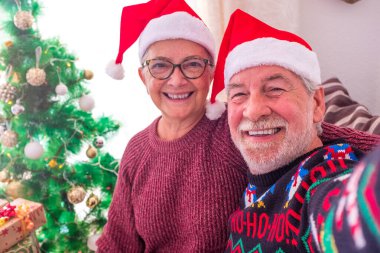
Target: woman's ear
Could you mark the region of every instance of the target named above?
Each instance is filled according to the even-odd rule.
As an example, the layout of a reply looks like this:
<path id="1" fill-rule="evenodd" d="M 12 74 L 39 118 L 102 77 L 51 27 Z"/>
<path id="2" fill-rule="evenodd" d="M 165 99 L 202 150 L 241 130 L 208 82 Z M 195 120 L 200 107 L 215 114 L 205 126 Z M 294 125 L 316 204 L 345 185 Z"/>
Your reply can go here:
<path id="1" fill-rule="evenodd" d="M 138 68 L 138 73 L 141 80 L 144 84 L 145 86 L 145 77 L 143 72 L 143 68 L 141 67 Z"/>
<path id="2" fill-rule="evenodd" d="M 324 92 L 323 87 L 319 86 L 315 91 L 313 96 L 314 104 L 314 110 L 313 119 L 314 123 L 317 123 L 322 121 L 324 117 L 325 111 L 325 105 Z"/>

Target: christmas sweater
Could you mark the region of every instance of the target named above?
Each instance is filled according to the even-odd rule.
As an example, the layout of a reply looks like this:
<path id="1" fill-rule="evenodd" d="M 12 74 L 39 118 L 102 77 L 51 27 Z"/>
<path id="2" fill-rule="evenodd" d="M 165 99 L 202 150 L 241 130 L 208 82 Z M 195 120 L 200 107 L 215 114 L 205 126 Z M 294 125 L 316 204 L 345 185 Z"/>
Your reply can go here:
<path id="1" fill-rule="evenodd" d="M 153 122 L 148 128 L 139 133 L 130 140 L 122 159 L 118 178 L 106 225 L 102 236 L 98 241 L 98 252 L 129 252 L 223 252 L 228 238 L 227 225 L 229 215 L 237 208 L 241 195 L 247 183 L 246 166 L 239 152 L 234 146 L 230 137 L 226 114 L 220 118 L 212 121 L 204 116 L 198 124 L 186 135 L 176 140 L 170 141 L 164 141 L 159 138 L 156 130 L 158 119 Z"/>
<path id="2" fill-rule="evenodd" d="M 360 221 L 367 219 L 367 223 L 376 222 L 374 233 L 379 233 L 379 184 L 377 188 L 377 200 L 368 198 L 364 205 L 366 209 L 373 207 L 372 212 L 360 213 L 352 206 L 357 205 L 358 175 L 357 171 L 351 175 L 352 169 L 364 154 L 347 144 L 334 144 L 320 148 L 300 157 L 290 164 L 270 173 L 262 175 L 248 175 L 249 182 L 242 199 L 240 208 L 231 215 L 229 221 L 230 236 L 225 252 L 317 252 L 321 251 L 332 252 L 357 252 L 359 248 L 365 252 L 373 252 L 373 246 L 379 247 L 380 237 L 364 244 L 365 238 L 376 238 L 376 236 L 370 235 L 369 227 L 361 226 Z M 370 183 L 368 179 L 362 187 L 366 188 Z M 346 181 L 350 178 L 354 178 L 351 183 Z M 342 240 L 334 240 L 335 236 Z M 380 155 L 377 159 L 379 165 Z"/>

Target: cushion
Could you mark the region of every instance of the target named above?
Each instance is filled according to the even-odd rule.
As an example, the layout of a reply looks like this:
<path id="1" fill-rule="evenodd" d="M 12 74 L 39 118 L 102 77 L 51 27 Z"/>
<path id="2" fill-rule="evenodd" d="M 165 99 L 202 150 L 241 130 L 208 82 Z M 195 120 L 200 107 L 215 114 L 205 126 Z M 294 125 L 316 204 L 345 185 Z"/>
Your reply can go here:
<path id="1" fill-rule="evenodd" d="M 340 126 L 344 127 L 348 127 L 374 134 L 380 135 L 380 116 L 372 115 L 367 108 L 363 105 L 357 102 L 351 98 L 347 90 L 338 78 L 332 78 L 322 83 L 322 87 L 324 87 L 326 108 L 326 111 L 324 120 L 329 123 Z"/>

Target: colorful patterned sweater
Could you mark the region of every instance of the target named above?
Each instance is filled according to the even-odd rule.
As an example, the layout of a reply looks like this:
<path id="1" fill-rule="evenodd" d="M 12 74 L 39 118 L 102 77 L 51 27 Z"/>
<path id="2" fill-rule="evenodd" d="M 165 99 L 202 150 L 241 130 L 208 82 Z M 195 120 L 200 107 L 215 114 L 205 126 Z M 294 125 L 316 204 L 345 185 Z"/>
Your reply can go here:
<path id="1" fill-rule="evenodd" d="M 244 161 L 230 139 L 226 112 L 217 120 L 211 121 L 205 117 L 186 136 L 174 141 L 163 141 L 158 138 L 156 131 L 157 119 L 147 128 L 132 138 L 128 144 L 121 162 L 118 180 L 113 196 L 113 200 L 108 215 L 108 221 L 101 237 L 97 242 L 99 252 L 223 252 L 228 239 L 227 225 L 228 217 L 238 206 L 241 195 L 247 185 L 246 166 Z M 323 124 L 324 131 L 322 139 L 325 141 L 342 137 L 347 137 L 347 142 L 351 142 L 364 150 L 370 150 L 380 138 L 350 129 L 343 129 L 327 124 Z"/>
<path id="2" fill-rule="evenodd" d="M 241 201 L 241 207 L 231 215 L 229 221 L 230 237 L 227 245 L 226 252 L 315 252 L 323 251 L 328 252 L 358 252 L 359 248 L 365 252 L 370 252 L 380 246 L 379 225 L 379 194 L 380 185 L 377 185 L 377 199 L 371 199 L 359 198 L 366 210 L 372 207 L 374 212 L 359 212 L 354 207 L 357 203 L 358 178 L 361 176 L 355 171 L 351 176 L 352 170 L 364 154 L 347 144 L 333 144 L 313 151 L 300 157 L 290 164 L 268 174 L 256 176 L 249 174 L 249 182 Z M 372 235 L 367 225 L 361 226 L 360 222 L 367 219 L 367 224 L 377 221 Z M 371 182 L 367 179 L 362 187 L 366 188 Z M 380 155 L 377 159 L 379 168 L 380 160 Z M 368 242 L 364 238 L 371 238 Z"/>

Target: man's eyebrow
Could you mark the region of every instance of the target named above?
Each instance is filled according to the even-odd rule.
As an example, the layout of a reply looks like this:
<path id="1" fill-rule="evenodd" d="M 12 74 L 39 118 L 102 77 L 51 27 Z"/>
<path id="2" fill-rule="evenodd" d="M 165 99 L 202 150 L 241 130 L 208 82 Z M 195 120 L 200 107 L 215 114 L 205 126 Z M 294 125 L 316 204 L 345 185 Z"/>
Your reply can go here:
<path id="1" fill-rule="evenodd" d="M 231 83 L 227 85 L 227 90 L 226 88 L 227 94 L 227 95 L 229 94 L 231 90 L 243 87 L 243 84 L 241 83 Z"/>
<path id="2" fill-rule="evenodd" d="M 231 88 L 239 88 L 243 86 L 243 84 L 241 83 L 232 83 L 228 84 L 228 86 L 229 90 Z"/>
<path id="3" fill-rule="evenodd" d="M 276 80 L 281 79 L 288 83 L 289 83 L 289 79 L 280 73 L 275 73 L 277 74 L 274 74 L 268 77 L 262 79 L 261 82 L 264 83 Z"/>

